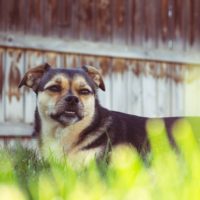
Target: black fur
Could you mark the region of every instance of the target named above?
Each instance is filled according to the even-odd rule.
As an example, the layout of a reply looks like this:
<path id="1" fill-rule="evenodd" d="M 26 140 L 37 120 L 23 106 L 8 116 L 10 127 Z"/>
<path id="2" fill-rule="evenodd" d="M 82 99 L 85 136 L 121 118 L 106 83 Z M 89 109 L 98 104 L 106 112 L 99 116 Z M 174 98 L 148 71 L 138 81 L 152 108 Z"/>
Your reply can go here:
<path id="1" fill-rule="evenodd" d="M 104 108 L 99 104 L 98 99 L 96 95 L 96 86 L 84 70 L 77 69 L 71 70 L 73 69 L 51 69 L 46 73 L 45 73 L 40 82 L 38 89 L 38 91 L 42 91 L 45 84 L 50 79 L 55 75 L 59 73 L 65 74 L 66 76 L 70 78 L 77 74 L 82 75 L 86 80 L 93 90 L 95 95 L 96 100 L 95 109 L 95 115 L 93 120 L 91 124 L 88 124 L 88 126 L 80 135 L 78 140 L 77 145 L 81 143 L 84 139 L 92 135 L 97 133 L 100 129 L 105 127 L 105 130 L 94 140 L 90 143 L 83 147 L 82 150 L 87 149 L 91 149 L 100 146 L 104 146 L 106 150 L 107 146 L 109 146 L 109 151 L 113 147 L 120 144 L 130 144 L 134 146 L 139 152 L 145 152 L 149 150 L 149 144 L 147 135 L 146 130 L 146 123 L 149 118 L 137 116 L 114 111 L 111 111 Z M 173 142 L 171 135 L 171 129 L 174 122 L 180 118 L 174 117 L 170 118 L 163 118 L 168 133 L 169 139 Z M 41 132 L 41 123 L 39 114 L 36 108 L 35 117 L 35 129 L 34 134 L 37 135 Z M 106 125 L 107 121 L 110 124 Z"/>
<path id="2" fill-rule="evenodd" d="M 136 148 L 138 152 L 143 153 L 149 151 L 149 143 L 146 130 L 146 123 L 149 118 L 132 115 L 127 114 L 119 112 L 113 111 L 108 110 L 100 106 L 97 100 L 96 105 L 96 115 L 91 125 L 89 125 L 87 129 L 81 134 L 79 139 L 79 143 L 91 134 L 94 134 L 96 129 L 97 130 L 102 126 L 102 122 L 106 119 L 110 117 L 111 118 L 111 122 L 110 126 L 106 129 L 104 133 L 95 140 L 82 149 L 88 149 L 97 147 L 102 145 L 106 147 L 106 143 L 110 142 L 111 148 L 117 145 L 122 144 L 131 144 Z M 165 124 L 169 139 L 172 144 L 174 143 L 173 139 L 171 135 L 174 122 L 181 118 L 177 117 L 170 117 L 168 118 L 162 118 Z"/>

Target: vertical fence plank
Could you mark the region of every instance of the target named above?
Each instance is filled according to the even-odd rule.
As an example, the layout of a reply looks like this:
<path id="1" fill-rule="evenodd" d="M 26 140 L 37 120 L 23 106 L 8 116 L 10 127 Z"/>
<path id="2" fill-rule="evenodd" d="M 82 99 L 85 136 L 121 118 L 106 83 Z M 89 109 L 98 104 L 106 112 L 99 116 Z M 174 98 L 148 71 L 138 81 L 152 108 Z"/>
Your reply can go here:
<path id="1" fill-rule="evenodd" d="M 199 71 L 199 66 L 195 66 L 189 65 L 187 66 L 186 67 L 186 76 L 185 81 L 186 79 L 185 90 L 185 112 L 187 116 L 198 115 L 200 114 L 199 98 L 199 88 L 200 84 L 199 83 L 200 81 L 199 74 L 198 74 L 200 70 Z"/>
<path id="2" fill-rule="evenodd" d="M 26 19 L 25 12 L 25 0 L 19 0 L 17 1 L 13 0 L 9 0 L 8 11 L 7 9 L 8 15 L 8 27 L 9 31 L 20 32 L 24 33 L 25 23 L 25 17 Z"/>
<path id="3" fill-rule="evenodd" d="M 157 81 L 156 85 L 157 101 L 156 100 L 157 106 L 157 113 L 156 111 L 157 116 L 161 117 L 166 116 L 170 116 L 170 106 L 171 106 L 170 102 L 171 94 L 170 89 L 171 91 L 170 83 L 169 72 L 169 66 L 165 63 L 158 63 L 157 66 Z"/>
<path id="4" fill-rule="evenodd" d="M 95 14 L 94 10 L 95 2 L 94 0 L 81 0 L 83 1 L 79 1 L 79 12 L 78 10 L 79 15 L 80 31 L 80 38 L 84 40 L 94 40 L 95 30 L 94 31 L 95 19 Z"/>
<path id="5" fill-rule="evenodd" d="M 44 4 L 44 6 L 45 12 L 43 12 L 44 22 L 43 26 L 44 30 L 43 31 L 44 35 L 51 35 L 51 36 L 56 34 L 58 37 L 60 34 L 58 28 L 59 19 L 58 14 L 59 16 L 59 1 L 55 0 L 43 0 Z"/>
<path id="6" fill-rule="evenodd" d="M 22 51 L 18 49 L 9 49 L 6 53 L 6 60 L 5 81 L 5 120 L 11 122 L 15 121 L 20 122 L 18 121 L 22 122 L 23 120 L 23 114 L 24 110 L 23 105 L 23 93 L 18 89 L 18 85 L 21 79 L 24 72 L 24 55 Z"/>
<path id="7" fill-rule="evenodd" d="M 94 66 L 95 68 L 96 64 L 96 60 L 95 56 L 89 56 L 83 55 L 81 56 L 80 57 L 80 62 L 81 66 L 86 65 Z"/>
<path id="8" fill-rule="evenodd" d="M 36 96 L 34 92 L 30 89 L 28 88 L 24 88 L 25 98 L 24 105 L 25 109 L 24 116 L 24 122 L 27 123 L 32 123 L 34 120 L 34 113 L 36 106 Z M 43 56 L 41 52 L 39 51 L 26 51 L 25 54 L 25 71 L 27 71 L 31 68 L 42 64 L 43 62 Z"/>
<path id="9" fill-rule="evenodd" d="M 74 3 L 74 1 L 72 4 L 72 0 L 61 0 L 57 3 L 59 3 L 59 8 L 58 12 L 59 22 L 58 24 L 60 35 L 62 38 L 69 37 L 71 38 L 72 37 L 71 33 L 72 27 L 72 20 L 71 22 L 72 18 L 72 7 Z"/>
<path id="10" fill-rule="evenodd" d="M 70 28 L 71 28 L 70 38 L 79 40 L 80 36 L 80 25 L 79 20 L 80 16 L 79 9 L 79 1 L 73 1 L 73 2 L 72 4 L 72 0 L 71 1 L 71 21 L 70 19 L 71 24 Z"/>
<path id="11" fill-rule="evenodd" d="M 76 54 L 66 54 L 65 59 L 65 63 L 67 68 L 71 68 L 78 67 L 81 65 L 80 56 Z"/>
<path id="12" fill-rule="evenodd" d="M 147 2 L 149 0 L 145 1 L 145 21 L 144 19 L 145 27 L 145 45 L 147 49 L 155 48 L 157 45 L 157 32 L 158 28 L 156 22 L 158 7 L 157 0 L 152 0 L 151 3 L 147 3 Z"/>
<path id="13" fill-rule="evenodd" d="M 128 77 L 127 82 L 128 86 L 127 89 L 128 93 L 127 96 L 128 104 L 127 102 L 128 108 L 128 112 L 129 114 L 142 115 L 142 81 L 141 76 L 143 72 L 139 61 L 130 60 L 128 63 Z"/>
<path id="14" fill-rule="evenodd" d="M 99 90 L 98 94 L 100 102 L 103 106 L 109 109 L 111 109 L 112 97 L 112 91 L 111 69 L 111 58 L 105 57 L 98 57 L 96 62 L 96 66 L 101 69 L 102 74 L 103 76 L 103 80 L 105 85 L 106 91 L 103 91 Z"/>
<path id="15" fill-rule="evenodd" d="M 178 50 L 182 50 L 182 49 L 186 50 L 190 44 L 190 38 L 192 35 L 190 34 L 194 34 L 190 31 L 193 29 L 193 19 L 191 21 L 191 18 L 193 18 L 193 13 L 190 12 L 195 12 L 191 10 L 192 6 L 192 1 L 184 0 L 176 0 L 174 4 L 174 29 L 175 33 L 173 34 L 175 35 L 174 42 L 175 43 L 174 48 Z"/>
<path id="16" fill-rule="evenodd" d="M 113 27 L 112 33 L 113 35 L 113 43 L 126 44 L 127 42 L 127 23 L 127 12 L 126 14 L 127 6 L 127 1 L 119 0 L 114 0 L 116 1 L 112 1 L 113 13 L 113 20 L 112 18 L 113 23 L 112 27 Z"/>
<path id="17" fill-rule="evenodd" d="M 191 0 L 190 3 L 191 1 L 190 12 L 190 22 L 191 26 L 190 35 L 190 44 L 194 49 L 198 49 L 199 51 L 200 37 L 200 11 L 199 13 L 200 7 L 200 1 L 198 0 Z"/>
<path id="18" fill-rule="evenodd" d="M 127 76 L 126 69 L 127 71 L 127 66 L 125 60 L 126 59 L 121 59 L 113 58 L 112 63 L 112 101 L 112 109 L 115 110 L 123 112 L 126 112 L 127 110 L 127 104 L 126 99 L 127 91 L 126 84 Z"/>
<path id="19" fill-rule="evenodd" d="M 143 45 L 144 37 L 144 0 L 134 0 L 134 3 L 132 4 L 133 8 L 132 17 L 132 25 L 131 23 L 132 29 L 132 37 L 133 45 L 136 46 L 141 47 Z"/>
<path id="20" fill-rule="evenodd" d="M 62 62 L 61 58 L 62 60 L 62 58 L 61 54 L 53 52 L 45 52 L 44 55 L 44 62 L 46 62 L 52 66 L 53 67 L 60 67 Z"/>
<path id="21" fill-rule="evenodd" d="M 157 99 L 156 92 L 156 77 L 157 71 L 156 63 L 150 62 L 144 62 L 144 74 L 142 78 L 142 84 L 143 106 L 143 112 L 144 116 L 151 116 L 151 117 L 155 116 L 157 110 L 156 99 Z"/>
<path id="22" fill-rule="evenodd" d="M 43 23 L 45 23 L 44 20 L 44 12 L 46 12 L 43 6 L 44 2 L 45 1 L 36 0 L 32 0 L 30 1 L 26 1 L 26 10 L 27 14 L 26 21 L 26 33 L 34 34 L 43 35 Z"/>
<path id="23" fill-rule="evenodd" d="M 5 61 L 4 57 L 5 53 L 3 49 L 0 49 L 0 122 L 4 122 L 4 108 L 5 110 L 4 103 L 4 76 L 5 78 L 4 69 L 4 65 Z"/>
<path id="24" fill-rule="evenodd" d="M 199 104 L 200 100 L 200 90 L 199 92 L 200 84 L 200 75 L 199 77 L 200 71 L 200 65 L 197 65 L 197 73 L 198 75 L 197 80 L 196 93 L 196 97 L 198 104 L 197 105 L 197 109 L 196 107 L 197 111 L 197 115 L 200 116 L 200 102 Z"/>
<path id="25" fill-rule="evenodd" d="M 5 32 L 6 30 L 6 4 L 5 0 L 0 0 L 0 28 L 1 32 Z"/>
<path id="26" fill-rule="evenodd" d="M 111 42 L 111 31 L 112 25 L 111 27 L 112 22 L 111 5 L 111 1 L 107 1 L 103 0 L 99 1 L 97 0 L 96 3 L 96 14 L 95 33 L 95 38 L 97 41 L 110 42 Z"/>
<path id="27" fill-rule="evenodd" d="M 172 94 L 171 99 L 172 104 L 171 113 L 172 116 L 184 116 L 184 87 L 183 83 L 184 77 L 184 71 L 183 67 L 177 64 L 174 64 L 172 67 L 172 86 L 171 90 Z"/>
<path id="28" fill-rule="evenodd" d="M 169 0 L 161 0 L 161 28 L 162 26 L 161 30 L 161 34 L 160 32 L 161 38 L 160 45 L 158 46 L 162 47 L 166 47 L 168 44 L 167 45 L 169 38 L 169 25 L 168 27 L 169 20 L 168 15 L 169 13 L 168 8 Z"/>

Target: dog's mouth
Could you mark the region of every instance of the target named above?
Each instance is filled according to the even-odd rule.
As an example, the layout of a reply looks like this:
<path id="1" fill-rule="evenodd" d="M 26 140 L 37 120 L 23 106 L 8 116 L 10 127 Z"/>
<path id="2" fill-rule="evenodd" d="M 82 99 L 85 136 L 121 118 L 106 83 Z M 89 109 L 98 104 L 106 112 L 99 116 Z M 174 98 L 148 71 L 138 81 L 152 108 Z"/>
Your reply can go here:
<path id="1" fill-rule="evenodd" d="M 52 114 L 50 115 L 52 119 L 56 120 L 57 121 L 63 125 L 66 126 L 70 125 L 82 119 L 83 117 L 80 112 L 73 110 L 64 110 L 66 111 L 55 113 L 57 114 Z"/>
<path id="2" fill-rule="evenodd" d="M 75 111 L 63 111 L 65 112 L 61 114 L 64 115 L 67 117 L 76 117 L 77 115 Z"/>

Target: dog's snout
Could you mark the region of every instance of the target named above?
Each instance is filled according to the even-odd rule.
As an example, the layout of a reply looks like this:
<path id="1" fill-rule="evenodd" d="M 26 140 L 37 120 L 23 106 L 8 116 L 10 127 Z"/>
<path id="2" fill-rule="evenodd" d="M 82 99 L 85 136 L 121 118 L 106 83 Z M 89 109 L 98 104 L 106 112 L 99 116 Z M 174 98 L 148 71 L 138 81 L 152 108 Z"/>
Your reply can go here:
<path id="1" fill-rule="evenodd" d="M 75 105 L 79 103 L 79 101 L 78 97 L 71 95 L 69 97 L 68 95 L 65 99 L 66 102 L 70 105 Z"/>

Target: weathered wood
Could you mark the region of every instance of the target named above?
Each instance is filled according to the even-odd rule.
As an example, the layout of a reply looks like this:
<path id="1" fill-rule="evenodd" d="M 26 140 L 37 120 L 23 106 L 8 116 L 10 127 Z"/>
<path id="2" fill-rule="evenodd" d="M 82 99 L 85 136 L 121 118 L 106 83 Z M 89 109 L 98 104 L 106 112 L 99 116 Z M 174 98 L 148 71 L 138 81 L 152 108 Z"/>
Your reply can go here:
<path id="1" fill-rule="evenodd" d="M 141 75 L 142 81 L 142 95 L 143 113 L 141 113 L 145 116 L 154 117 L 156 116 L 157 107 L 156 102 L 157 97 L 156 90 L 156 76 L 155 76 L 157 68 L 156 69 L 155 63 L 146 62 L 143 66 L 144 73 Z"/>
<path id="2" fill-rule="evenodd" d="M 127 93 L 126 82 L 125 80 L 127 80 L 127 69 L 126 60 L 124 59 L 113 59 L 112 62 L 112 109 L 115 110 L 123 112 L 126 112 L 127 110 L 127 106 L 126 97 Z"/>
<path id="3" fill-rule="evenodd" d="M 103 57 L 98 57 L 96 63 L 96 67 L 97 67 L 101 70 L 103 77 L 104 82 L 105 84 L 106 90 L 105 92 L 100 90 L 99 91 L 98 93 L 100 104 L 109 109 L 112 107 L 112 88 L 111 71 L 111 58 Z"/>
<path id="4" fill-rule="evenodd" d="M 6 21 L 7 23 L 6 18 L 6 9 L 5 4 L 6 6 L 5 2 L 6 4 L 5 0 L 0 0 L 0 30 L 1 32 L 5 32 L 6 30 Z"/>
<path id="5" fill-rule="evenodd" d="M 44 23 L 43 25 L 44 29 L 43 33 L 45 34 L 43 35 L 55 35 L 59 36 L 59 30 L 58 26 L 59 22 L 59 12 L 60 14 L 59 5 L 59 1 L 55 0 L 43 0 L 44 4 L 44 8 L 45 10 L 43 12 Z"/>
<path id="6" fill-rule="evenodd" d="M 169 68 L 166 63 L 158 63 L 157 66 L 157 72 L 158 76 L 156 85 L 157 101 L 156 99 L 157 109 L 156 107 L 157 112 L 157 116 L 161 117 L 166 116 L 170 116 L 170 100 L 171 96 L 170 91 L 170 80 L 168 76 L 168 72 Z"/>
<path id="7" fill-rule="evenodd" d="M 43 35 L 44 31 L 43 28 L 44 22 L 45 24 L 44 17 L 44 13 L 46 12 L 44 6 L 44 1 L 36 0 L 32 0 L 30 1 L 26 1 L 26 11 L 27 15 L 26 20 L 26 25 L 25 32 L 30 34 L 34 34 Z"/>
<path id="8" fill-rule="evenodd" d="M 10 122 L 6 122 L 8 123 L 0 123 L 0 136 L 31 136 L 33 131 L 33 129 L 31 125 L 22 123 Z"/>
<path id="9" fill-rule="evenodd" d="M 125 44 L 125 46 L 145 48 L 147 47 L 152 48 L 157 47 L 161 49 L 164 47 L 168 47 L 176 49 L 189 49 L 192 47 L 198 50 L 200 39 L 200 30 L 199 13 L 200 5 L 199 0 L 151 0 L 151 2 L 144 0 L 129 0 L 125 1 L 121 0 L 102 0 L 98 1 L 90 0 L 75 1 L 69 0 L 42 0 L 44 1 L 36 0 L 27 1 L 25 0 L 0 0 L 0 31 L 10 33 L 8 34 L 24 33 L 34 35 L 47 36 L 47 35 L 59 38 L 77 39 L 79 41 L 85 40 L 106 42 L 110 44 L 115 43 Z"/>
<path id="10" fill-rule="evenodd" d="M 66 54 L 65 59 L 66 67 L 68 68 L 77 67 L 81 65 L 80 56 L 75 54 Z"/>
<path id="11" fill-rule="evenodd" d="M 160 5 L 156 3 L 158 3 L 158 0 L 151 0 L 151 3 L 148 3 L 148 1 L 145 1 L 144 15 L 144 19 L 145 29 L 144 27 L 145 33 L 145 48 L 146 46 L 147 50 L 149 49 L 156 48 L 158 45 L 158 33 L 159 27 L 157 27 L 156 19 L 159 18 L 158 13 L 159 7 L 156 6 Z"/>
<path id="12" fill-rule="evenodd" d="M 79 20 L 80 34 L 80 38 L 84 40 L 94 40 L 94 36 L 95 30 L 94 31 L 95 23 L 95 14 L 94 10 L 95 2 L 94 0 L 81 0 L 83 1 L 79 1 L 79 7 L 78 12 Z"/>
<path id="13" fill-rule="evenodd" d="M 21 79 L 24 72 L 24 55 L 22 51 L 18 49 L 9 49 L 6 53 L 6 58 L 5 79 L 5 121 L 18 122 L 22 122 L 23 120 L 23 111 L 24 113 L 23 104 L 24 102 L 23 95 L 22 91 L 19 91 L 18 86 L 19 83 Z"/>
<path id="14" fill-rule="evenodd" d="M 200 72 L 199 67 L 189 66 L 187 66 L 185 76 L 185 82 L 186 80 L 185 89 L 185 98 L 184 96 L 185 104 L 185 112 L 187 116 L 195 115 L 199 115 L 200 108 L 199 107 L 199 102 L 200 100 L 199 95 L 200 97 L 199 92 L 200 83 L 199 72 Z"/>
<path id="15" fill-rule="evenodd" d="M 5 55 L 5 51 L 2 49 L 0 49 L 0 122 L 3 122 L 4 120 L 4 114 L 5 110 L 4 101 L 4 79 L 5 75 L 4 73 L 5 69 L 4 71 Z"/>
<path id="16" fill-rule="evenodd" d="M 142 46 L 144 41 L 144 0 L 134 0 L 134 3 L 132 4 L 133 8 L 132 17 L 133 18 L 132 21 L 133 26 L 132 31 L 133 45 L 136 46 Z"/>
<path id="17" fill-rule="evenodd" d="M 176 115 L 183 116 L 184 116 L 184 86 L 183 82 L 184 78 L 184 68 L 182 66 L 178 65 L 175 65 L 171 68 L 174 79 L 171 80 L 171 94 L 172 92 L 171 98 L 172 96 L 171 103 L 171 115 L 174 116 L 178 116 Z"/>
<path id="18" fill-rule="evenodd" d="M 191 13 L 190 20 L 190 45 L 192 45 L 195 49 L 199 49 L 200 39 L 200 19 L 199 21 L 200 15 L 200 11 L 199 13 L 200 5 L 200 1 L 198 0 L 191 0 L 190 3 L 191 3 L 190 10 L 190 15 Z"/>
<path id="19" fill-rule="evenodd" d="M 36 96 L 34 92 L 31 89 L 24 87 L 25 94 L 24 105 L 25 110 L 24 111 L 24 122 L 27 123 L 32 123 L 34 120 L 34 114 L 36 106 Z M 42 52 L 38 51 L 26 51 L 25 54 L 25 71 L 28 71 L 30 68 L 43 64 L 43 56 Z M 21 90 L 23 90 L 22 88 Z"/>
<path id="20" fill-rule="evenodd" d="M 3 102 L 0 97 L 0 106 L 5 110 L 0 113 L 0 122 L 8 122 L 14 125 L 18 122 L 24 122 L 29 125 L 33 122 L 35 105 L 34 93 L 26 89 L 18 90 L 17 86 L 25 71 L 31 67 L 38 65 L 46 61 L 52 65 L 58 67 L 64 66 L 69 67 L 80 66 L 84 64 L 92 65 L 101 69 L 106 86 L 106 93 L 99 91 L 99 98 L 102 105 L 110 109 L 126 112 L 133 114 L 158 117 L 158 116 L 191 115 L 198 115 L 200 112 L 200 105 L 199 107 L 200 96 L 198 91 L 200 86 L 199 75 L 199 65 L 185 65 L 178 63 L 161 62 L 140 59 L 136 60 L 134 59 L 118 58 L 107 56 L 88 55 L 72 53 L 70 54 L 45 51 L 29 50 L 25 50 L 14 48 L 4 48 L 0 51 L 0 80 L 2 81 L 1 77 L 5 77 L 3 92 Z M 4 134 L 8 127 L 2 132 L 0 123 L 0 133 Z M 21 129 L 16 133 L 20 135 Z M 12 134 L 15 134 L 14 128 Z M 5 76 L 1 76 L 2 72 Z M 187 84 L 184 82 L 185 79 Z"/>
<path id="21" fill-rule="evenodd" d="M 86 65 L 94 66 L 95 68 L 96 64 L 96 58 L 93 56 L 80 56 L 80 64 L 81 66 Z"/>
<path id="22" fill-rule="evenodd" d="M 45 52 L 44 55 L 44 62 L 46 62 L 52 66 L 55 67 L 61 67 L 61 62 L 62 64 L 61 58 L 62 58 L 61 54 L 53 52 Z"/>
<path id="23" fill-rule="evenodd" d="M 107 42 L 111 42 L 112 20 L 112 2 L 108 0 L 99 0 L 101 1 L 96 1 L 96 7 L 95 5 L 96 11 L 95 9 L 96 13 L 95 34 L 95 40 L 100 41 Z"/>
<path id="24" fill-rule="evenodd" d="M 58 4 L 59 9 L 58 13 L 59 17 L 59 20 L 57 25 L 59 29 L 58 28 L 61 37 L 64 38 L 72 38 L 72 34 L 70 36 L 70 33 L 72 33 L 72 5 L 73 7 L 74 1 L 72 0 L 59 0 L 61 1 L 57 1 L 59 5 Z"/>
<path id="25" fill-rule="evenodd" d="M 113 5 L 113 10 L 112 27 L 113 27 L 112 31 L 113 39 L 113 43 L 126 44 L 127 42 L 127 12 L 126 14 L 127 6 L 127 1 L 121 0 L 114 0 L 116 1 L 112 1 Z"/>
<path id="26" fill-rule="evenodd" d="M 142 69 L 140 65 L 141 63 L 137 61 L 131 60 L 129 60 L 127 64 L 128 65 L 128 69 L 127 88 L 127 100 L 128 108 L 127 112 L 130 114 L 140 115 L 140 117 L 143 113 L 142 112 L 142 81 L 141 77 L 142 73 Z"/>
<path id="27" fill-rule="evenodd" d="M 7 30 L 11 31 L 24 33 L 25 25 L 26 15 L 25 11 L 26 5 L 25 0 L 21 0 L 15 1 L 16 0 L 11 0 L 9 1 L 5 1 L 9 4 L 5 7 L 8 9 L 7 12 Z"/>

